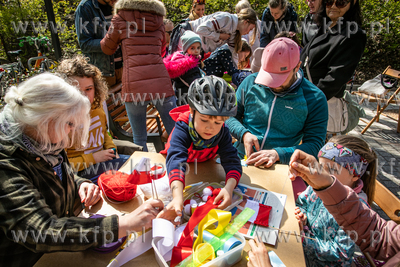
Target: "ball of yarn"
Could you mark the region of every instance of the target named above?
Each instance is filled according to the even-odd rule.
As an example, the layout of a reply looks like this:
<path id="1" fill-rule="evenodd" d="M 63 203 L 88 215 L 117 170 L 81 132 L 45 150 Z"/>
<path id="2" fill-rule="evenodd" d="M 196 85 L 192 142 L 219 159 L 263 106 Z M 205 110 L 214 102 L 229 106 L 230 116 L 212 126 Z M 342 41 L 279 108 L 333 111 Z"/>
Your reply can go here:
<path id="1" fill-rule="evenodd" d="M 207 186 L 207 187 L 203 189 L 203 195 L 207 196 L 211 196 L 214 189 L 212 186 Z"/>
<path id="2" fill-rule="evenodd" d="M 136 194 L 137 185 L 132 183 L 131 180 L 132 179 L 131 175 L 118 171 L 107 171 L 99 176 L 98 180 L 98 184 L 103 193 L 109 198 L 116 201 L 122 202 L 130 200 L 134 198 Z"/>

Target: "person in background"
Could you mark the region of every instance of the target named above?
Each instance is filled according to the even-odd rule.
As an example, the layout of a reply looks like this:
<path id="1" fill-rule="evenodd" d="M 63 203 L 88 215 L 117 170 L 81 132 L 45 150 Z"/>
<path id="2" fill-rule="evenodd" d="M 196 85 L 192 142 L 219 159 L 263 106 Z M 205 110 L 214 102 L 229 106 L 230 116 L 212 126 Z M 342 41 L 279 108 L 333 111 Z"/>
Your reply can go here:
<path id="1" fill-rule="evenodd" d="M 351 79 L 362 56 L 367 41 L 366 34 L 362 28 L 361 12 L 360 5 L 358 0 L 346 0 L 335 2 L 335 0 L 323 1 L 321 7 L 316 15 L 316 20 L 319 30 L 312 40 L 309 41 L 302 51 L 301 55 L 302 67 L 306 72 L 308 80 L 315 84 L 325 95 L 328 101 L 333 98 L 342 98 L 346 87 L 346 83 Z M 323 27 L 325 22 L 329 24 L 329 28 Z"/>
<path id="2" fill-rule="evenodd" d="M 117 170 L 129 159 L 130 155 L 118 155 L 117 148 L 107 130 L 107 122 L 106 115 L 101 107 L 101 103 L 103 103 L 107 95 L 107 86 L 104 80 L 102 79 L 100 70 L 96 67 L 88 62 L 81 54 L 71 59 L 66 59 L 61 62 L 57 69 L 58 73 L 64 75 L 71 84 L 76 85 L 80 90 L 89 100 L 91 105 L 90 116 L 91 120 L 88 143 L 84 150 L 73 147 L 67 149 L 67 156 L 73 168 L 78 171 L 78 176 L 89 179 L 97 185 L 98 176 L 109 169 Z"/>
<path id="3" fill-rule="evenodd" d="M 170 41 L 171 34 L 174 27 L 174 26 L 171 20 L 167 19 L 164 19 L 163 21 L 165 29 L 165 37 L 166 41 L 165 46 L 165 51 L 163 57 L 166 57 L 168 54 L 168 49 Z"/>
<path id="4" fill-rule="evenodd" d="M 334 218 L 322 204 L 322 201 L 310 185 L 304 190 L 296 200 L 296 217 L 299 221 L 300 228 L 306 236 L 312 237 L 313 239 L 303 238 L 303 246 L 305 258 L 307 266 L 350 266 L 352 262 L 355 249 L 355 244 L 347 234 L 339 226 Z M 377 157 L 375 153 L 364 140 L 354 136 L 346 135 L 339 135 L 330 139 L 326 145 L 321 149 L 318 155 L 321 166 L 327 171 L 333 175 L 343 184 L 353 189 L 358 195 L 360 201 L 366 205 L 371 204 L 374 196 L 377 172 Z"/>
<path id="5" fill-rule="evenodd" d="M 177 105 L 179 106 L 188 104 L 187 96 L 190 85 L 193 81 L 197 79 L 202 77 L 202 72 L 200 68 L 202 64 L 200 55 L 201 45 L 201 39 L 198 35 L 191 31 L 185 31 L 182 37 L 183 50 L 182 52 L 178 51 L 163 60 L 166 67 L 170 76 L 173 81 L 174 88 L 177 99 Z"/>
<path id="6" fill-rule="evenodd" d="M 189 88 L 188 99 L 189 105 L 178 107 L 171 113 L 177 121 L 175 127 L 169 138 L 166 148 L 160 153 L 167 154 L 166 163 L 167 171 L 173 196 L 173 199 L 158 216 L 169 220 L 173 222 L 176 216 L 182 216 L 183 202 L 183 190 L 185 186 L 185 181 L 186 165 L 181 163 L 188 162 L 203 162 L 214 158 L 218 154 L 221 160 L 221 164 L 225 171 L 226 175 L 226 183 L 214 200 L 214 204 L 218 204 L 218 209 L 224 209 L 231 204 L 233 191 L 240 179 L 242 174 L 242 167 L 236 150 L 232 144 L 232 139 L 229 130 L 224 123 L 227 118 L 235 115 L 237 107 L 234 90 L 230 88 L 224 80 L 215 76 L 206 76 L 194 81 Z"/>
<path id="7" fill-rule="evenodd" d="M 180 39 L 184 31 L 191 30 L 202 37 L 202 48 L 204 53 L 213 52 L 219 47 L 227 43 L 229 46 L 234 47 L 236 53 L 241 49 L 241 36 L 249 33 L 253 29 L 255 29 L 250 43 L 253 44 L 256 37 L 257 31 L 255 27 L 257 20 L 256 12 L 250 8 L 242 9 L 239 14 L 231 14 L 227 12 L 217 12 L 213 14 L 205 16 L 194 21 L 189 21 L 182 23 L 174 29 L 171 40 L 169 50 L 170 48 L 170 52 L 182 51 Z"/>
<path id="8" fill-rule="evenodd" d="M 249 64 L 249 60 L 252 54 L 251 46 L 244 40 L 242 40 L 241 50 L 237 54 L 226 44 L 222 46 L 213 52 L 210 57 L 205 60 L 203 69 L 207 75 L 214 75 L 218 77 L 222 77 L 226 71 L 228 75 L 232 76 L 232 80 L 235 85 L 239 86 L 242 80 L 246 77 L 252 73 L 248 71 L 241 71 Z M 237 59 L 237 63 L 233 60 L 235 54 Z"/>
<path id="9" fill-rule="evenodd" d="M 238 107 L 237 115 L 227 120 L 226 123 L 234 137 L 238 140 L 235 145 L 241 158 L 247 157 L 247 163 L 269 168 L 276 162 L 287 164 L 293 152 L 297 148 L 308 152 L 317 155 L 325 140 L 328 117 L 326 100 L 323 94 L 318 88 L 303 77 L 303 73 L 300 69 L 300 56 L 298 45 L 291 39 L 283 37 L 274 40 L 264 49 L 260 71 L 249 76 L 242 82 L 236 92 Z"/>
<path id="10" fill-rule="evenodd" d="M 188 19 L 192 21 L 195 20 L 196 20 L 204 16 L 205 10 L 205 0 L 193 0 L 192 6 L 190 12 Z"/>
<path id="11" fill-rule="evenodd" d="M 313 16 L 317 13 L 321 6 L 322 2 L 322 0 L 306 0 L 308 6 L 310 10 L 310 12 L 305 16 L 302 27 L 303 27 L 302 32 L 302 36 L 301 45 L 304 47 L 313 37 L 313 36 L 317 34 L 318 30 L 318 26 L 315 21 Z"/>
<path id="12" fill-rule="evenodd" d="M 260 41 L 260 47 L 266 47 L 274 38 L 279 32 L 283 30 L 288 31 L 297 32 L 297 14 L 294 9 L 293 5 L 285 0 L 271 0 L 268 7 L 264 10 L 261 21 L 261 25 L 260 34 L 261 32 Z"/>
<path id="13" fill-rule="evenodd" d="M 141 232 L 143 227 L 149 228 L 158 212 L 163 209 L 163 203 L 159 200 L 152 200 L 144 203 L 134 211 L 124 216 L 113 215 L 97 219 L 74 217 L 75 200 L 88 207 L 96 204 L 101 198 L 100 189 L 89 180 L 74 175 L 64 149 L 72 146 L 84 148 L 88 140 L 90 121 L 90 101 L 79 90 L 54 74 L 45 73 L 33 77 L 15 87 L 11 87 L 5 96 L 6 104 L 0 114 L 0 160 L 2 165 L 0 169 L 0 257 L 0 265 L 18 267 L 33 266 L 43 254 L 64 251 L 76 252 L 98 247 L 114 242 L 134 231 Z M 22 233 L 24 241 L 15 239 Z M 62 236 L 67 238 L 54 238 L 56 234 Z M 82 242 L 83 233 L 87 233 Z"/>
<path id="14" fill-rule="evenodd" d="M 146 116 L 147 104 L 154 103 L 160 115 L 167 133 L 170 134 L 175 124 L 169 114 L 172 109 L 176 107 L 176 101 L 174 92 L 170 78 L 162 59 L 164 53 L 166 39 L 163 18 L 166 14 L 165 6 L 161 1 L 155 0 L 141 1 L 143 0 L 119 0 L 115 6 L 115 14 L 112 20 L 113 26 L 107 33 L 101 42 L 101 48 L 104 53 L 111 55 L 121 44 L 123 51 L 127 52 L 123 54 L 124 62 L 122 88 L 122 94 L 130 123 L 133 131 L 133 142 L 138 145 L 143 147 L 143 151 L 147 151 L 147 135 Z M 134 21 L 137 26 L 136 32 L 129 27 Z"/>
<path id="15" fill-rule="evenodd" d="M 275 40 L 277 38 L 284 37 L 289 38 L 296 42 L 298 44 L 300 53 L 301 53 L 303 46 L 302 48 L 301 43 L 297 36 L 295 32 L 290 32 L 284 31 L 279 33 L 275 36 Z"/>
<path id="16" fill-rule="evenodd" d="M 250 58 L 250 61 L 252 61 L 254 57 L 254 51 L 258 48 L 260 47 L 260 36 L 261 22 L 258 18 L 257 20 L 257 33 L 254 40 L 253 44 L 251 46 L 252 54 Z M 245 8 L 251 8 L 251 6 L 248 0 L 241 0 L 236 4 L 235 9 L 236 14 L 240 13 L 241 10 Z M 242 39 L 244 39 L 249 43 L 251 43 L 251 37 L 252 39 L 254 29 L 247 34 L 242 36 Z"/>
<path id="17" fill-rule="evenodd" d="M 398 267 L 400 260 L 400 225 L 393 221 L 387 221 L 381 218 L 376 212 L 359 200 L 359 197 L 355 191 L 348 186 L 344 185 L 336 178 L 335 174 L 331 174 L 321 167 L 316 159 L 312 156 L 300 150 L 296 150 L 293 154 L 289 164 L 290 179 L 295 179 L 298 175 L 311 186 L 321 200 L 328 211 L 335 219 L 345 232 L 355 232 L 357 235 L 356 243 L 360 248 L 363 253 L 368 252 L 374 259 L 386 261 L 384 267 Z"/>
<path id="18" fill-rule="evenodd" d="M 113 7 L 117 0 L 82 0 L 77 7 L 75 14 L 75 24 L 78 40 L 82 53 L 89 58 L 89 62 L 99 68 L 109 87 L 121 82 L 122 76 L 122 68 L 123 64 L 122 59 L 122 51 L 119 46 L 114 53 L 110 55 L 105 55 L 101 49 L 100 42 L 104 37 L 109 27 L 113 15 L 112 12 Z"/>

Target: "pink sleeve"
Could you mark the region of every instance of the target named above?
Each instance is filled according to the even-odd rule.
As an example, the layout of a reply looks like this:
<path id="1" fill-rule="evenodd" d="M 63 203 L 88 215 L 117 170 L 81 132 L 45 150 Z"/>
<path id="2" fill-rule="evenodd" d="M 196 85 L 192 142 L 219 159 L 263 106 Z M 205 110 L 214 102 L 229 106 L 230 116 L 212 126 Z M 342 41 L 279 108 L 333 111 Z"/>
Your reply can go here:
<path id="1" fill-rule="evenodd" d="M 393 257 L 398 258 L 400 255 L 396 255 L 400 250 L 400 226 L 392 221 L 387 221 L 383 219 L 374 211 L 360 201 L 358 195 L 350 188 L 341 184 L 336 178 L 334 182 L 328 189 L 320 191 L 315 190 L 327 209 L 333 216 L 339 225 L 343 227 L 347 234 L 351 234 L 353 239 L 363 252 L 369 252 L 374 259 L 387 260 Z"/>

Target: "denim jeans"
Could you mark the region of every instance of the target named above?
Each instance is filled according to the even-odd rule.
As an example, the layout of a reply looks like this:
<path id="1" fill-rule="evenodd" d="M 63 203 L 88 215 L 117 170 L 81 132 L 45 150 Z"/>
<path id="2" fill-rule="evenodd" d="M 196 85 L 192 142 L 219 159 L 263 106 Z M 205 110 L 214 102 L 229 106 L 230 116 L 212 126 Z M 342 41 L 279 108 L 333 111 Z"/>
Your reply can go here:
<path id="1" fill-rule="evenodd" d="M 148 151 L 146 143 L 147 141 L 147 137 L 146 114 L 147 106 L 151 101 L 139 102 L 125 102 L 125 105 L 133 133 L 133 140 L 135 144 L 142 146 L 144 151 Z M 170 117 L 169 113 L 172 109 L 176 107 L 176 96 L 167 97 L 161 104 L 159 100 L 155 104 L 165 128 L 169 135 L 173 129 L 175 125 L 175 121 Z"/>
<path id="2" fill-rule="evenodd" d="M 126 155 L 118 154 L 119 158 L 118 159 L 116 158 L 105 162 L 101 162 L 87 168 L 79 172 L 78 171 L 78 176 L 89 179 L 94 183 L 97 185 L 97 181 L 99 176 L 103 173 L 109 170 L 117 170 L 122 167 L 122 166 L 130 157 L 130 155 Z"/>

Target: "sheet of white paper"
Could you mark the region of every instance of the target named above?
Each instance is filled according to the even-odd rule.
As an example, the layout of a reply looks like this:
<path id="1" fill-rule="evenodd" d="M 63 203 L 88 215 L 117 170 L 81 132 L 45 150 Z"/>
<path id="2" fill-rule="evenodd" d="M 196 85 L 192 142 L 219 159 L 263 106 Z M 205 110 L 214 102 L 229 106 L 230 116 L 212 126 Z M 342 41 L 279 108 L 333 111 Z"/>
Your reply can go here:
<path id="1" fill-rule="evenodd" d="M 143 235 L 145 236 L 139 236 L 135 241 L 131 243 L 118 254 L 110 263 L 107 267 L 119 267 L 140 255 L 147 251 L 152 247 L 151 243 L 152 239 L 152 231 L 148 231 Z"/>
<path id="2" fill-rule="evenodd" d="M 164 258 L 167 261 L 166 257 L 169 252 L 173 250 L 174 244 L 174 235 L 175 227 L 170 221 L 163 219 L 155 219 L 152 221 L 152 225 L 153 237 L 156 241 L 157 238 L 158 240 L 156 243 L 157 248 L 160 253 Z"/>
<path id="3" fill-rule="evenodd" d="M 270 251 L 268 252 L 271 264 L 274 267 L 287 267 L 284 264 L 277 255 L 274 251 Z"/>

